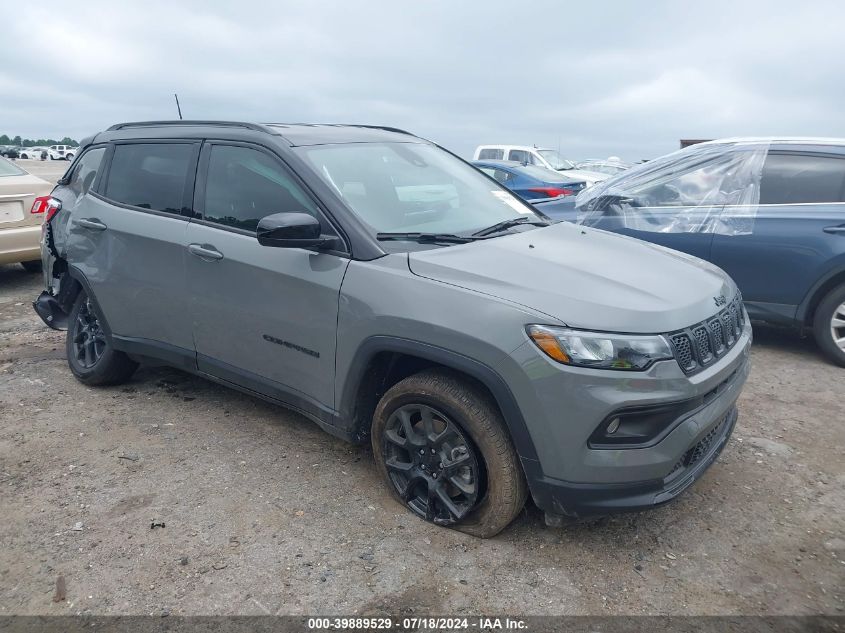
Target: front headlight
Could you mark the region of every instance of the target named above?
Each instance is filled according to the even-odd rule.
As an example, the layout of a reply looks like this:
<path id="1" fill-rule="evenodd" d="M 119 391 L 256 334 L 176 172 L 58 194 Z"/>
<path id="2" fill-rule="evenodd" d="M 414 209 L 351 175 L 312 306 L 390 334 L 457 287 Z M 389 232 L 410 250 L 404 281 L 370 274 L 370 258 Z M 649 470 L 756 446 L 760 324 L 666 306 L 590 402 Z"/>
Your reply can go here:
<path id="1" fill-rule="evenodd" d="M 601 369 L 624 370 L 645 370 L 658 360 L 669 360 L 674 358 L 669 342 L 662 335 L 635 335 L 582 331 L 559 327 L 535 325 L 529 325 L 526 329 L 530 338 L 546 355 L 559 362 L 570 365 Z"/>

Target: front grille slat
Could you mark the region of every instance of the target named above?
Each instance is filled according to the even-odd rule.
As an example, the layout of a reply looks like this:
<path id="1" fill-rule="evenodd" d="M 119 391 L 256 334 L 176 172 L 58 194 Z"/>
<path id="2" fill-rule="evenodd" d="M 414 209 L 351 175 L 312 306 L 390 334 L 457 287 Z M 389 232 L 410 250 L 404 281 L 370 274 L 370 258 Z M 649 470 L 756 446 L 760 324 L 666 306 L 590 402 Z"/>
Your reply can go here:
<path id="1" fill-rule="evenodd" d="M 676 359 L 683 371 L 689 376 L 703 369 L 730 350 L 741 337 L 745 323 L 741 297 L 738 292 L 733 301 L 720 312 L 709 319 L 695 324 L 679 332 L 670 333 L 668 337 L 671 342 Z"/>

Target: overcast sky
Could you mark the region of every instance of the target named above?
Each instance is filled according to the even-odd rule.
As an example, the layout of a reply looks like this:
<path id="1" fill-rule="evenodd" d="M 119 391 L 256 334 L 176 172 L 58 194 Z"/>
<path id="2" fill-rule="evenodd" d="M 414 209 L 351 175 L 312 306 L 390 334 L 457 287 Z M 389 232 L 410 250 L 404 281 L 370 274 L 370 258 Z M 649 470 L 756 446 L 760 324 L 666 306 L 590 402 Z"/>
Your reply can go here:
<path id="1" fill-rule="evenodd" d="M 710 0 L 703 2 L 586 2 L 370 0 L 364 2 L 204 1 L 190 2 L 146 0 L 142 2 L 33 0 L 0 4 L 4 35 L 0 52 L 0 133 L 28 137 L 81 138 L 120 121 L 175 118 L 174 91 L 179 93 L 185 118 L 227 119 L 266 122 L 348 122 L 398 126 L 438 142 L 466 156 L 480 143 L 509 143 L 559 147 L 565 156 L 577 159 L 615 155 L 631 160 L 659 155 L 677 148 L 679 139 L 753 135 L 845 136 L 845 3 L 836 1 L 753 2 Z"/>

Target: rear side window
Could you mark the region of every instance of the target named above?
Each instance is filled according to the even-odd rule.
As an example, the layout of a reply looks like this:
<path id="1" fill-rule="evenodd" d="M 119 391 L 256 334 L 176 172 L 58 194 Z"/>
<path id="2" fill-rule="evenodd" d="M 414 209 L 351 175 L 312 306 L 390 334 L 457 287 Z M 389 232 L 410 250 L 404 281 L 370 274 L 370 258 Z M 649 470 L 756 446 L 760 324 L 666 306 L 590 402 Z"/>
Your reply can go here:
<path id="1" fill-rule="evenodd" d="M 319 218 L 319 214 L 314 204 L 279 161 L 260 151 L 242 146 L 214 145 L 211 149 L 205 193 L 204 220 L 254 232 L 260 219 L 268 215 L 284 212 L 295 212 L 306 213 Z"/>
<path id="2" fill-rule="evenodd" d="M 95 179 L 103 157 L 105 153 L 105 148 L 95 148 L 85 153 L 76 164 L 68 186 L 74 193 L 78 197 L 87 193 L 90 189 Z"/>
<path id="3" fill-rule="evenodd" d="M 504 170 L 491 168 L 487 167 L 482 167 L 481 171 L 492 177 L 502 184 L 504 184 L 513 179 L 514 176 L 508 172 Z"/>
<path id="4" fill-rule="evenodd" d="M 499 160 L 503 159 L 504 155 L 504 151 L 501 149 L 495 149 L 490 148 L 486 149 L 482 149 L 479 154 L 479 160 Z"/>
<path id="5" fill-rule="evenodd" d="M 760 204 L 821 203 L 842 202 L 845 185 L 845 159 L 831 156 L 818 156 L 803 154 L 770 153 L 767 157 L 763 168 L 760 189 Z"/>
<path id="6" fill-rule="evenodd" d="M 142 144 L 121 144 L 115 146 L 104 194 L 108 198 L 117 202 L 151 210 L 180 214 L 183 205 L 184 193 L 190 166 L 192 162 L 193 145 L 189 143 L 144 143 Z"/>
<path id="7" fill-rule="evenodd" d="M 525 162 L 530 162 L 529 152 L 524 150 L 510 150 L 509 154 L 508 159 L 512 161 Z"/>

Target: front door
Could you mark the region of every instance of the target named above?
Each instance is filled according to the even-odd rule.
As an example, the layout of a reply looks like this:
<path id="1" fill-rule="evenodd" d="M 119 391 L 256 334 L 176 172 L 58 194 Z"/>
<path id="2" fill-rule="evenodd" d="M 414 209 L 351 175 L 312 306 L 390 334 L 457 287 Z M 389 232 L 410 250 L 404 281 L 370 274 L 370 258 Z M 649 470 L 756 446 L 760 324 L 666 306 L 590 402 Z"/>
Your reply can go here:
<path id="1" fill-rule="evenodd" d="M 188 226 L 188 273 L 191 309 L 198 366 L 204 372 L 299 405 L 331 410 L 334 406 L 334 374 L 338 302 L 341 283 L 349 260 L 341 255 L 294 248 L 260 246 L 254 234 L 260 218 L 278 212 L 305 212 L 319 218 L 327 235 L 333 232 L 320 209 L 289 169 L 275 155 L 260 147 L 236 143 L 206 142 L 201 155 L 194 211 L 197 217 Z"/>

